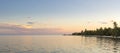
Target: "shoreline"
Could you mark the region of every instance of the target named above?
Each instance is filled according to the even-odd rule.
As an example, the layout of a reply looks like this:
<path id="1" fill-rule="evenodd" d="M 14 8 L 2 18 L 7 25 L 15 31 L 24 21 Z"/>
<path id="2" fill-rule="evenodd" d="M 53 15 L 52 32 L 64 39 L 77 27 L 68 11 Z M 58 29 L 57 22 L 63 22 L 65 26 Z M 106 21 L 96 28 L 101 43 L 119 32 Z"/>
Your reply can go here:
<path id="1" fill-rule="evenodd" d="M 104 36 L 96 35 L 88 35 L 90 36 L 86 35 L 64 35 L 67 36 L 80 36 L 91 37 L 103 38 L 119 38 L 120 40 L 120 36 L 116 37 L 111 36 L 107 36 L 103 35 Z"/>

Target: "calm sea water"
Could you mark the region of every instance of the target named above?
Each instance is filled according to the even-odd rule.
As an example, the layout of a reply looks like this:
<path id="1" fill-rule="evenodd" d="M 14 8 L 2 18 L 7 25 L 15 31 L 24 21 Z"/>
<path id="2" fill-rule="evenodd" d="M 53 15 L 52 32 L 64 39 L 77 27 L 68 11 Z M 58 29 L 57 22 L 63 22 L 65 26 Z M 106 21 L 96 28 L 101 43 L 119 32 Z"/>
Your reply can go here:
<path id="1" fill-rule="evenodd" d="M 90 37 L 76 36 L 51 36 L 47 35 L 47 36 L 42 35 L 38 36 L 32 35 L 34 36 L 0 36 L 0 53 L 120 53 L 120 39 L 103 38 Z"/>

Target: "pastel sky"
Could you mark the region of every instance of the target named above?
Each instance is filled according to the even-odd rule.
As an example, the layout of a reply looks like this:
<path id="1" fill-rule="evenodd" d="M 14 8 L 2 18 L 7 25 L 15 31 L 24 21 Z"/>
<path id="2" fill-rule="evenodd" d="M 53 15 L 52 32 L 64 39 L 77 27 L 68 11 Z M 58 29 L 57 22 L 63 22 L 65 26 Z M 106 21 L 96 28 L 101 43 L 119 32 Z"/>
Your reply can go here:
<path id="1" fill-rule="evenodd" d="M 0 34 L 62 34 L 67 33 L 78 32 L 85 29 L 85 28 L 88 29 L 92 30 L 101 27 L 112 27 L 112 22 L 110 21 L 117 21 L 118 24 L 120 24 L 120 0 L 0 0 Z"/>

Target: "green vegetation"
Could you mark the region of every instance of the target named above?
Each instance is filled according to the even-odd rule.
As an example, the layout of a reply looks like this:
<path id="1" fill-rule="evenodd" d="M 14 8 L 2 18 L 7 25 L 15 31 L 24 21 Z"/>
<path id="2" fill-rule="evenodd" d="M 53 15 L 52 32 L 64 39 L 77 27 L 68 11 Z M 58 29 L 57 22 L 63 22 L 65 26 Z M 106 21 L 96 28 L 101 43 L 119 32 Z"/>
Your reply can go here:
<path id="1" fill-rule="evenodd" d="M 120 36 L 120 32 L 119 34 L 120 30 L 120 27 L 118 27 L 116 22 L 113 22 L 114 28 L 109 28 L 111 27 L 108 28 L 104 27 L 106 28 L 102 28 L 102 27 L 98 29 L 94 30 L 89 30 L 85 29 L 84 31 L 72 33 L 72 35 L 87 35 L 91 36 L 94 35 L 107 36 L 117 37 Z"/>

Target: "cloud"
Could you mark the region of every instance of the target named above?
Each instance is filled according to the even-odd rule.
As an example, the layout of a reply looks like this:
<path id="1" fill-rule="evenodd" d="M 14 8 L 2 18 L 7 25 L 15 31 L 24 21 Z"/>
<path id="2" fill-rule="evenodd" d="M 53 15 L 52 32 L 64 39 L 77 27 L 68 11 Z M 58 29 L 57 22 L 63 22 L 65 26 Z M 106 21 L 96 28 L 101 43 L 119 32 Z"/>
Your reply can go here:
<path id="1" fill-rule="evenodd" d="M 87 24 L 90 24 L 92 22 L 88 21 Z"/>
<path id="2" fill-rule="evenodd" d="M 31 24 L 30 25 L 34 24 L 34 22 L 27 22 L 27 24 Z"/>
<path id="3" fill-rule="evenodd" d="M 36 23 L 31 20 L 33 20 L 32 17 L 27 17 L 29 21 L 25 22 L 29 25 L 35 24 Z"/>
<path id="4" fill-rule="evenodd" d="M 27 28 L 21 25 L 7 24 L 1 24 L 0 22 L 0 34 L 3 35 L 33 35 L 46 34 L 62 34 L 62 32 L 63 34 L 62 29 L 58 28 Z"/>
<path id="5" fill-rule="evenodd" d="M 33 18 L 31 17 L 27 17 L 27 19 L 31 20 Z"/>
<path id="6" fill-rule="evenodd" d="M 102 24 L 107 24 L 107 22 L 102 21 L 98 22 Z"/>

